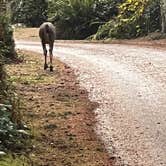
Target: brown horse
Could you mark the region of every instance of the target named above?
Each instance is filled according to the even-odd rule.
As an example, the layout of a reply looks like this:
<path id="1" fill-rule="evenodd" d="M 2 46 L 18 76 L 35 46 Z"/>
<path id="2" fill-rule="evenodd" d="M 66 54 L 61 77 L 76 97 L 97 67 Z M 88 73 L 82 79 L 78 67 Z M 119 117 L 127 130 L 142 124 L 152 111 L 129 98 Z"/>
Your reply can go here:
<path id="1" fill-rule="evenodd" d="M 46 44 L 50 45 L 49 46 L 49 50 L 50 62 L 50 71 L 53 71 L 52 58 L 53 60 L 53 50 L 55 37 L 56 33 L 55 32 L 55 28 L 53 24 L 49 22 L 47 22 L 43 23 L 40 27 L 39 31 L 39 35 L 41 40 L 43 51 L 45 58 L 44 69 L 45 71 L 48 67 L 47 62 L 47 51 Z"/>

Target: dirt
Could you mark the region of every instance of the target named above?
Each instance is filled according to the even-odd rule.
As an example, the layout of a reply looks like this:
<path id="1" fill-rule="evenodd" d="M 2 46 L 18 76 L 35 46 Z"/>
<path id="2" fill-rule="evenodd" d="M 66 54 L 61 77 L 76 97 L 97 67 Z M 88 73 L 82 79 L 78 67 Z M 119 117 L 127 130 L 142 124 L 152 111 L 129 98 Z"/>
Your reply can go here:
<path id="1" fill-rule="evenodd" d="M 38 41 L 39 39 L 38 30 L 40 29 L 37 28 L 14 28 L 14 38 L 18 40 L 20 40 L 25 39 L 23 40 Z"/>
<path id="2" fill-rule="evenodd" d="M 43 68 L 43 63 L 41 55 L 36 53 L 19 51 L 19 54 L 24 55 L 23 63 L 7 65 L 7 70 L 23 103 L 23 108 L 22 112 L 25 122 L 31 127 L 32 135 L 34 136 L 33 141 L 33 149 L 29 156 L 34 166 L 111 166 L 115 163 L 115 158 L 108 155 L 103 145 L 97 137 L 94 131 L 95 118 L 93 111 L 99 104 L 89 101 L 87 91 L 80 88 L 79 84 L 71 68 L 65 65 L 56 59 L 54 59 L 54 72 L 44 71 Z"/>

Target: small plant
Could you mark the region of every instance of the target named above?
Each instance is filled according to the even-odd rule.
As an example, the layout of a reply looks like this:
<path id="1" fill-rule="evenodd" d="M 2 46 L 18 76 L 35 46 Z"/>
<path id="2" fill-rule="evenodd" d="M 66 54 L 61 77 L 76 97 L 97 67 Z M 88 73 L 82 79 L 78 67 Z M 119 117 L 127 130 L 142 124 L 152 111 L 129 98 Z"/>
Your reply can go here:
<path id="1" fill-rule="evenodd" d="M 3 67 L 3 64 L 1 64 L 1 70 L 2 68 L 0 75 L 0 151 L 6 151 L 4 152 L 12 151 L 16 152 L 17 151 L 24 148 L 25 147 L 24 145 L 26 141 L 25 138 L 29 137 L 28 133 L 25 132 L 27 131 L 20 130 L 23 125 L 22 124 L 21 119 L 21 115 L 19 110 L 20 106 L 20 102 L 19 98 L 15 92 L 14 93 L 14 88 L 11 83 L 7 78 L 6 74 Z"/>
<path id="2" fill-rule="evenodd" d="M 11 105 L 0 104 L 0 151 L 6 151 L 10 150 L 15 151 L 22 149 L 23 149 L 24 145 L 24 138 L 29 137 L 29 134 L 25 131 L 18 128 L 17 124 L 12 121 L 12 115 L 11 110 L 13 109 Z"/>
<path id="3" fill-rule="evenodd" d="M 9 23 L 9 18 L 4 14 L 6 13 L 1 13 L 0 20 L 0 158 L 1 156 L 0 165 L 3 166 L 17 166 L 26 165 L 16 155 L 16 158 L 11 157 L 15 155 L 15 153 L 20 154 L 27 149 L 29 135 L 24 129 L 21 121 L 20 108 L 20 103 L 19 98 L 15 92 L 14 88 L 9 80 L 4 68 L 4 64 L 9 60 L 15 60 L 16 56 L 14 45 L 12 30 L 12 29 Z M 12 156 L 6 154 L 12 153 Z"/>

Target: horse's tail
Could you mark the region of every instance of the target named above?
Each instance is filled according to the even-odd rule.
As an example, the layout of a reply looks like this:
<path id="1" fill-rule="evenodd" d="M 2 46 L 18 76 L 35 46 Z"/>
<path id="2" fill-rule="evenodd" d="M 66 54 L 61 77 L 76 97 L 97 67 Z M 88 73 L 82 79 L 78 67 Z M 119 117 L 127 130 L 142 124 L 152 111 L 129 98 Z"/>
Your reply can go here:
<path id="1" fill-rule="evenodd" d="M 45 25 L 46 31 L 46 33 L 49 34 L 50 33 L 50 29 L 48 24 Z"/>
<path id="2" fill-rule="evenodd" d="M 51 32 L 50 28 L 48 24 L 46 24 L 45 28 L 49 41 L 51 41 Z"/>

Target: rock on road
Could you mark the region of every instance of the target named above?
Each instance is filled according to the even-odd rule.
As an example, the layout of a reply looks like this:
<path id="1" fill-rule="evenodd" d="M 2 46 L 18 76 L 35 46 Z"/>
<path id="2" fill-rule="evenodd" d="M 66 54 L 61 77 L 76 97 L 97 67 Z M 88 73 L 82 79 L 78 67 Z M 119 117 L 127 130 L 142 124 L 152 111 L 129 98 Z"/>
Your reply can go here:
<path id="1" fill-rule="evenodd" d="M 97 120 L 96 127 L 96 132 L 104 143 L 109 153 L 114 154 L 122 162 L 116 165 L 143 166 L 166 166 L 166 50 L 162 49 L 141 47 L 137 46 L 114 44 L 96 44 L 61 42 L 55 42 L 54 55 L 67 64 L 75 70 L 81 85 L 89 91 L 89 96 L 92 101 L 97 101 L 100 105 L 95 111 Z M 16 44 L 18 48 L 41 52 L 43 51 L 38 42 L 28 42 L 18 41 Z"/>

